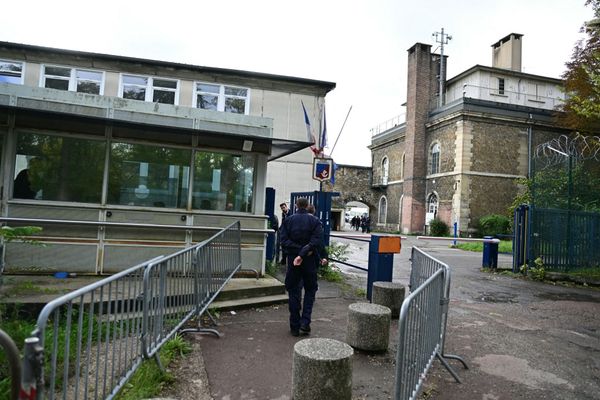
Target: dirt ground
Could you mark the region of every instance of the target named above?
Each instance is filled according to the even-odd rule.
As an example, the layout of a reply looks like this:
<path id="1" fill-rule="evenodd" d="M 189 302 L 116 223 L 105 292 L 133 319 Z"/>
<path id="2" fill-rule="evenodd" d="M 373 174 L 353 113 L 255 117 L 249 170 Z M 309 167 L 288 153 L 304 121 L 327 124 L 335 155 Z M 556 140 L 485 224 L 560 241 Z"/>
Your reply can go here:
<path id="1" fill-rule="evenodd" d="M 481 254 L 451 249 L 440 243 L 417 242 L 410 238 L 394 261 L 394 280 L 407 284 L 410 271 L 410 246 L 416 245 L 452 267 L 452 281 L 446 347 L 446 353 L 462 356 L 470 367 L 467 371 L 457 361 L 449 361 L 463 382 L 459 385 L 436 359 L 428 374 L 420 395 L 420 399 L 479 400 L 542 399 L 590 400 L 600 398 L 600 289 L 534 282 L 503 275 L 480 272 Z M 178 381 L 162 395 L 178 399 L 251 400 L 265 399 L 282 400 L 291 399 L 291 372 L 293 345 L 300 339 L 289 335 L 287 324 L 287 305 L 222 314 L 219 319 L 222 338 L 194 334 L 187 336 L 196 350 L 171 369 Z M 398 321 L 394 320 L 390 332 L 390 347 L 386 353 L 371 354 L 356 351 L 353 360 L 353 399 L 393 399 Z M 313 317 L 313 337 L 326 337 L 344 341 L 348 305 L 359 300 L 352 291 L 323 281 L 320 287 Z M 365 275 L 347 270 L 348 281 L 354 285 L 365 285 Z M 363 244 L 352 244 L 351 249 L 357 259 L 365 256 Z M 510 257 L 501 255 L 500 266 L 510 265 Z"/>

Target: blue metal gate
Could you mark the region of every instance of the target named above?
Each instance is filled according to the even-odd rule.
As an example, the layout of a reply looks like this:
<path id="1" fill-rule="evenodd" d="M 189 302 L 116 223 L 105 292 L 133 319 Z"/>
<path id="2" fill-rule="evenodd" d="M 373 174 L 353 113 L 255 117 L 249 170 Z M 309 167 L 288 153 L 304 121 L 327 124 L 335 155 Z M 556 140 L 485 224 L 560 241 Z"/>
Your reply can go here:
<path id="1" fill-rule="evenodd" d="M 339 196 L 339 192 L 333 192 L 314 191 L 310 192 L 292 192 L 290 198 L 290 215 L 295 212 L 295 200 L 301 197 L 306 197 L 309 203 L 314 205 L 316 211 L 316 215 L 321 221 L 323 225 L 324 237 L 324 245 L 328 247 L 330 243 L 331 221 L 331 210 L 332 198 Z"/>

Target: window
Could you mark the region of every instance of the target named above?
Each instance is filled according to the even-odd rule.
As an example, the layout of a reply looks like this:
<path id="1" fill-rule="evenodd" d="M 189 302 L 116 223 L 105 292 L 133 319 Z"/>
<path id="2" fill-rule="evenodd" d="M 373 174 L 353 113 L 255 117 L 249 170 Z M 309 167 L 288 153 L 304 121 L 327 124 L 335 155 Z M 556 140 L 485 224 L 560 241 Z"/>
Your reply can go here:
<path id="1" fill-rule="evenodd" d="M 379 208 L 378 223 L 380 224 L 384 224 L 386 223 L 387 215 L 387 199 L 383 195 L 380 199 L 379 204 Z"/>
<path id="2" fill-rule="evenodd" d="M 400 179 L 403 180 L 404 178 L 404 174 L 405 158 L 406 156 L 404 152 L 401 158 L 400 175 Z"/>
<path id="3" fill-rule="evenodd" d="M 8 61 L 4 60 L 0 60 L 0 82 L 4 83 L 23 84 L 23 64 L 19 62 Z"/>
<path id="4" fill-rule="evenodd" d="M 17 139 L 13 193 L 13 198 L 94 203 L 100 203 L 101 199 L 105 153 L 105 141 L 53 136 L 29 133 L 21 133 Z"/>
<path id="5" fill-rule="evenodd" d="M 249 95 L 250 89 L 216 84 L 196 82 L 195 91 L 194 106 L 198 108 L 210 110 L 242 114 L 249 114 Z"/>
<path id="6" fill-rule="evenodd" d="M 505 93 L 505 79 L 503 78 L 498 78 L 498 94 L 500 95 L 504 95 Z"/>
<path id="7" fill-rule="evenodd" d="M 111 145 L 111 167 L 109 175 L 108 203 L 112 204 L 157 207 L 186 208 L 188 193 L 191 150 L 169 148 L 160 146 L 122 143 L 116 142 Z"/>
<path id="8" fill-rule="evenodd" d="M 74 91 L 84 93 L 95 94 L 99 95 L 103 94 L 103 72 L 83 69 L 78 69 L 67 67 L 45 65 L 43 69 L 41 80 L 42 87 L 68 91 Z"/>
<path id="9" fill-rule="evenodd" d="M 254 172 L 255 168 L 255 156 L 246 154 L 241 156 L 229 154 L 197 151 L 194 159 L 193 208 L 205 210 L 235 211 L 252 212 Z"/>
<path id="10" fill-rule="evenodd" d="M 382 161 L 382 184 L 386 185 L 388 181 L 389 167 L 389 161 L 387 157 L 384 157 Z"/>
<path id="11" fill-rule="evenodd" d="M 436 194 L 435 193 L 431 193 L 428 198 L 427 201 L 427 213 L 433 214 L 433 218 L 437 217 L 438 205 L 438 199 Z"/>
<path id="12" fill-rule="evenodd" d="M 435 143 L 431 146 L 430 157 L 430 174 L 435 174 L 439 173 L 440 165 L 440 147 L 439 143 Z"/>
<path id="13" fill-rule="evenodd" d="M 174 105 L 178 104 L 178 81 L 169 79 L 130 75 L 122 75 L 121 80 L 121 98 L 129 99 Z"/>

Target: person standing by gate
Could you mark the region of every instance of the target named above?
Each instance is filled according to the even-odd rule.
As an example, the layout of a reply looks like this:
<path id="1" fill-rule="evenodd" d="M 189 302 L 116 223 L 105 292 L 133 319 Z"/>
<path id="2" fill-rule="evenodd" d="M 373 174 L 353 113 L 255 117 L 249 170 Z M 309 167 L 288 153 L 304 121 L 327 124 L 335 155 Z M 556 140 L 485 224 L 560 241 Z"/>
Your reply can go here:
<path id="1" fill-rule="evenodd" d="M 286 263 L 286 255 L 284 250 L 281 245 L 281 233 L 279 232 L 277 236 L 276 251 L 276 262 L 283 265 Z M 289 214 L 289 209 L 286 203 L 284 202 L 280 204 L 280 208 L 282 213 L 281 216 L 281 224 L 283 225 L 284 220 L 286 219 Z M 281 249 L 281 259 L 279 259 L 279 255 Z"/>
<path id="2" fill-rule="evenodd" d="M 317 281 L 318 257 L 318 249 L 323 246 L 323 229 L 321 221 L 307 211 L 308 203 L 307 198 L 297 198 L 296 203 L 297 210 L 295 214 L 285 218 L 280 229 L 282 250 L 287 255 L 287 269 L 285 281 L 285 286 L 289 296 L 290 330 L 293 336 L 310 334 L 311 329 L 310 325 L 313 305 L 318 287 Z M 302 288 L 304 288 L 304 298 L 302 302 Z"/>

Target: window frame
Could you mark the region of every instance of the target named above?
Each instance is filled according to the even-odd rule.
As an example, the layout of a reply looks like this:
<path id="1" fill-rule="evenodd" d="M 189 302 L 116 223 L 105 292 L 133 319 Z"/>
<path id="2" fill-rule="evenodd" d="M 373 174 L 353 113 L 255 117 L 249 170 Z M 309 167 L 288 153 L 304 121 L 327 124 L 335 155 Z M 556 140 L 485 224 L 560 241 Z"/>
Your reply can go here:
<path id="1" fill-rule="evenodd" d="M 506 81 L 504 77 L 497 77 L 498 83 L 498 85 L 497 94 L 501 95 L 505 95 L 505 93 Z"/>
<path id="2" fill-rule="evenodd" d="M 129 73 L 119 73 L 119 82 L 118 97 L 125 99 L 123 96 L 124 88 L 126 85 L 124 82 L 124 76 L 147 79 L 145 90 L 144 102 L 154 103 L 154 91 L 156 90 L 172 92 L 174 93 L 174 103 L 165 103 L 155 102 L 159 104 L 175 105 L 175 106 L 179 105 L 179 98 L 181 86 L 179 79 L 169 78 L 158 76 L 141 75 Z M 176 83 L 176 88 L 173 89 L 162 87 L 155 88 L 154 81 L 155 79 L 169 81 Z M 126 84 L 131 85 L 142 86 L 137 84 Z M 135 99 L 126 99 L 129 100 L 137 100 Z"/>
<path id="3" fill-rule="evenodd" d="M 427 206 L 426 213 L 432 213 L 434 214 L 434 218 L 437 218 L 437 216 L 439 208 L 439 198 L 437 194 L 438 193 L 432 192 L 427 196 L 427 200 L 426 204 Z M 431 200 L 436 200 L 434 201 Z"/>
<path id="4" fill-rule="evenodd" d="M 26 64 L 24 61 L 20 61 L 8 59 L 0 59 L 0 64 L 3 63 L 21 64 L 21 72 L 20 81 L 19 83 L 11 83 L 13 84 L 18 84 L 22 85 L 24 84 L 24 80 Z M 6 83 L 10 83 L 12 82 L 3 82 Z"/>
<path id="5" fill-rule="evenodd" d="M 202 109 L 198 107 L 198 94 L 206 93 L 207 94 L 216 95 L 218 98 L 216 111 L 221 112 L 225 112 L 225 106 L 227 98 L 234 98 L 241 99 L 243 96 L 229 95 L 225 93 L 225 89 L 228 88 L 241 89 L 246 90 L 244 114 L 240 113 L 240 115 L 249 115 L 250 107 L 251 89 L 247 87 L 232 85 L 221 84 L 216 82 L 194 81 L 193 84 L 193 95 L 192 104 L 193 108 Z M 215 93 L 203 92 L 198 90 L 198 84 L 203 85 L 207 85 L 216 86 L 220 89 L 218 95 Z M 207 111 L 215 111 L 213 110 L 203 109 Z"/>
<path id="6" fill-rule="evenodd" d="M 46 88 L 46 80 L 47 76 L 46 71 L 47 67 L 67 69 L 69 70 L 69 78 L 54 75 L 49 77 L 55 79 L 60 79 L 69 81 L 67 91 L 78 93 L 100 95 L 104 95 L 105 79 L 106 75 L 105 71 L 91 68 L 81 68 L 62 65 L 54 64 L 41 64 L 40 69 L 40 73 L 39 86 L 42 88 Z M 96 73 L 100 73 L 101 77 L 99 83 L 100 86 L 98 94 L 79 91 L 77 89 L 79 81 L 77 77 L 77 71 L 83 71 Z M 84 81 L 91 81 L 88 79 L 81 79 Z M 57 91 L 62 89 L 53 89 Z"/>
<path id="7" fill-rule="evenodd" d="M 382 184 L 386 185 L 388 183 L 389 177 L 389 160 L 387 156 L 382 157 L 381 166 L 382 172 L 381 174 Z"/>
<path id="8" fill-rule="evenodd" d="M 436 141 L 431 144 L 429 152 L 429 163 L 430 175 L 432 175 L 440 173 L 441 161 L 441 147 L 440 142 Z M 435 153 L 434 150 L 438 150 Z"/>
<path id="9" fill-rule="evenodd" d="M 388 206 L 388 202 L 386 196 L 382 195 L 379 200 L 378 205 L 378 224 L 382 225 L 387 223 Z M 382 207 L 382 202 L 383 204 L 386 207 Z"/>

